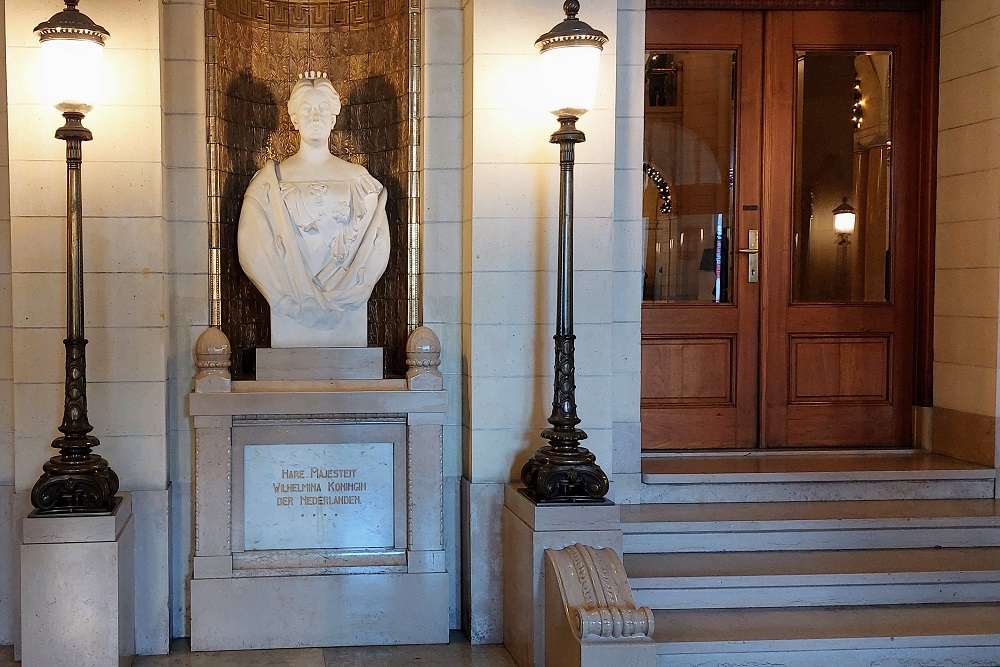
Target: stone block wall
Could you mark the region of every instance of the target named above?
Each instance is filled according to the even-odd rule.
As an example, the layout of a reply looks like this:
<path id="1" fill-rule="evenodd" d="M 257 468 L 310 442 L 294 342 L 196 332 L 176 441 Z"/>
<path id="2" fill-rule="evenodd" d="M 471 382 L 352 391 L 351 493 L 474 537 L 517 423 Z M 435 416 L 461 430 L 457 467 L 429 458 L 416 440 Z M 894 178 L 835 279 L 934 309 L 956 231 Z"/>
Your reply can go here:
<path id="1" fill-rule="evenodd" d="M 548 141 L 559 125 L 542 105 L 536 39 L 563 18 L 559 5 L 531 0 L 463 0 L 463 71 L 461 270 L 463 423 L 464 625 L 475 643 L 500 642 L 503 622 L 498 604 L 501 560 L 500 511 L 503 484 L 519 477 L 521 466 L 542 442 L 539 436 L 551 411 L 556 287 L 556 253 L 559 171 L 558 148 Z M 612 441 L 615 407 L 615 320 L 616 151 L 617 3 L 585 2 L 580 17 L 610 36 L 601 60 L 600 91 L 596 105 L 577 124 L 588 138 L 576 148 L 575 189 L 575 312 L 577 400 L 587 445 L 607 472 L 612 473 Z"/>
<path id="2" fill-rule="evenodd" d="M 1000 1 L 943 0 L 941 10 L 940 111 L 939 115 L 934 340 L 934 451 L 993 466 L 996 450 L 998 305 L 1000 289 L 1000 90 L 1000 51 L 994 38 L 1000 28 Z"/>
<path id="3" fill-rule="evenodd" d="M 460 627 L 461 571 L 459 554 L 460 524 L 459 490 L 462 471 L 462 351 L 461 332 L 462 172 L 461 136 L 462 132 L 462 14 L 460 0 L 424 0 L 422 20 L 422 105 L 423 117 L 421 143 L 421 272 L 423 323 L 435 331 L 442 343 L 442 364 L 439 368 L 443 375 L 445 388 L 449 393 L 449 409 L 444 422 L 445 537 L 450 579 L 451 627 Z"/>
<path id="4" fill-rule="evenodd" d="M 11 290 L 9 159 L 7 132 L 7 112 L 6 61 L 0 63 L 0 154 L 0 562 L 12 564 L 14 557 L 14 539 L 12 522 L 10 518 L 14 477 L 13 472 L 14 453 L 13 446 L 14 435 L 12 333 Z M 14 632 L 13 602 L 12 604 L 14 580 L 12 568 L 0 566 L 0 645 L 13 643 Z M 4 5 L 0 2 L 0 26 L 4 23 Z M 6 40 L 4 32 L 0 30 L 0 48 L 4 47 Z"/>
<path id="5" fill-rule="evenodd" d="M 192 540 L 191 491 L 193 464 L 191 421 L 187 415 L 186 396 L 191 389 L 194 370 L 194 343 L 210 323 L 209 269 L 208 180 L 206 147 L 205 42 L 205 9 L 202 0 L 173 0 L 162 4 L 161 49 L 162 93 L 164 126 L 163 169 L 167 251 L 169 326 L 167 353 L 168 396 L 167 411 L 167 448 L 169 457 L 170 587 L 170 616 L 173 636 L 188 636 L 188 584 L 191 574 L 191 544 Z"/>

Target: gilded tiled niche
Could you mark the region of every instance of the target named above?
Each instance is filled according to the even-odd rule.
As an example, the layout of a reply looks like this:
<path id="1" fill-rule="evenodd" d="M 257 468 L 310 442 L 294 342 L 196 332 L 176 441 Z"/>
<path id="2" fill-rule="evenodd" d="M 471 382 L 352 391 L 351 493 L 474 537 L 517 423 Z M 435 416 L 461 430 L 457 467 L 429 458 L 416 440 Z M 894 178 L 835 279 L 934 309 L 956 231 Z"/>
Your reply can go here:
<path id="1" fill-rule="evenodd" d="M 385 347 L 386 373 L 399 374 L 405 370 L 405 343 L 408 330 L 418 323 L 417 248 L 417 125 L 420 0 L 206 0 L 207 71 L 212 323 L 222 328 L 232 343 L 234 377 L 244 379 L 254 376 L 254 348 L 270 346 L 269 306 L 238 265 L 236 234 L 242 198 L 251 177 L 269 159 L 285 159 L 297 150 L 298 139 L 284 106 L 292 85 L 303 71 L 326 71 L 345 103 L 331 138 L 331 150 L 343 159 L 363 165 L 386 187 L 392 250 L 388 266 L 369 303 L 369 345 Z"/>

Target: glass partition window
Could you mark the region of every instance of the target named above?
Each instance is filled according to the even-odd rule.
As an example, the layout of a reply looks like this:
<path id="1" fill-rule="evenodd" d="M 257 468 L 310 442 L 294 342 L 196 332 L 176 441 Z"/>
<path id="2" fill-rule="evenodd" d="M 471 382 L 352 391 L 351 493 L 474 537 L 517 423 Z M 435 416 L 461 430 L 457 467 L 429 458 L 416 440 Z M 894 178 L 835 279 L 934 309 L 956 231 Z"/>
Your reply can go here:
<path id="1" fill-rule="evenodd" d="M 891 111 L 891 52 L 798 51 L 797 74 L 793 219 L 793 263 L 792 300 L 799 303 L 862 302 L 885 302 L 889 301 L 891 152 L 892 142 Z"/>
<path id="2" fill-rule="evenodd" d="M 647 52 L 644 142 L 644 299 L 664 302 L 719 303 L 731 302 L 732 263 L 730 238 L 733 221 L 733 174 L 735 155 L 735 52 L 730 50 Z"/>

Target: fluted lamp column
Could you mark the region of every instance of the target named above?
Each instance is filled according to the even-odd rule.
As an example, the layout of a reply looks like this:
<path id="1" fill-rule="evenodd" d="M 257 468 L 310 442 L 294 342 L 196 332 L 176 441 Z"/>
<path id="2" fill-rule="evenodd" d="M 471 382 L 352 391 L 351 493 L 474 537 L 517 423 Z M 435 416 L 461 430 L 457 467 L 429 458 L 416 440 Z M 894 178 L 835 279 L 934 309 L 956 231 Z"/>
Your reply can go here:
<path id="1" fill-rule="evenodd" d="M 56 131 L 55 138 L 66 141 L 67 169 L 67 320 L 64 413 L 59 430 L 62 434 L 51 443 L 60 452 L 43 465 L 43 473 L 32 489 L 31 501 L 38 515 L 108 512 L 114 510 L 119 483 L 117 476 L 102 457 L 91 451 L 101 443 L 89 433 L 93 430 L 87 414 L 83 271 L 81 166 L 82 162 L 82 142 L 92 140 L 92 134 L 82 123 L 84 116 L 97 104 L 103 81 L 103 46 L 110 33 L 77 9 L 78 0 L 65 0 L 66 8 L 34 28 L 42 46 L 42 83 L 46 97 L 63 115 L 66 123 Z"/>
<path id="2" fill-rule="evenodd" d="M 600 54 L 608 36 L 579 19 L 580 3 L 576 0 L 567 0 L 564 4 L 565 19 L 535 42 L 540 49 L 544 91 L 548 98 L 548 108 L 558 119 L 560 127 L 549 139 L 560 147 L 559 221 L 554 381 L 552 412 L 548 420 L 551 426 L 540 434 L 549 444 L 540 447 L 522 469 L 523 493 L 537 503 L 605 503 L 609 485 L 607 476 L 597 463 L 594 455 L 578 444 L 588 435 L 576 426 L 582 422 L 577 413 L 575 393 L 575 338 L 573 327 L 573 175 L 576 144 L 585 141 L 585 134 L 574 125 L 580 116 L 592 107 L 595 101 Z"/>

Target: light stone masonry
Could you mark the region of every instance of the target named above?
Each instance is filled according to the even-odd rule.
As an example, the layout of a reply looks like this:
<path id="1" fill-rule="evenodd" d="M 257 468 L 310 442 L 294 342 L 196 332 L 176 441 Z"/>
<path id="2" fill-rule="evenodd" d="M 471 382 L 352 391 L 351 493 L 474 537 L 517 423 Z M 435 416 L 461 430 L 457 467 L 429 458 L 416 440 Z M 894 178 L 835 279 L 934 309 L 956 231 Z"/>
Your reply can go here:
<path id="1" fill-rule="evenodd" d="M 1000 4 L 993 2 L 969 2 L 961 0 L 943 0 L 941 10 L 940 114 L 939 118 L 935 292 L 934 405 L 946 411 L 935 423 L 932 449 L 951 455 L 970 458 L 989 465 L 995 457 L 976 453 L 977 444 L 962 435 L 979 430 L 980 416 L 990 417 L 994 426 L 989 449 L 995 449 L 997 407 L 998 293 L 1000 289 L 1000 263 L 996 238 L 1000 203 L 996 185 L 1000 172 L 996 158 L 997 124 L 1000 120 L 1000 51 L 990 39 L 1000 21 Z"/>
<path id="2" fill-rule="evenodd" d="M 541 90 L 536 39 L 563 18 L 559 7 L 525 0 L 466 0 L 463 10 L 463 215 L 462 292 L 465 480 L 463 498 L 464 626 L 474 643 L 499 642 L 503 635 L 501 617 L 488 595 L 500 589 L 499 489 L 520 474 L 520 466 L 543 441 L 537 436 L 551 408 L 552 375 L 551 356 L 556 287 L 554 238 L 558 212 L 559 154 L 548 138 L 558 127 L 555 117 L 537 105 Z M 580 225 L 575 231 L 575 314 L 578 351 L 597 343 L 588 354 L 577 353 L 582 372 L 577 377 L 582 428 L 592 435 L 585 443 L 608 473 L 613 471 L 611 440 L 612 372 L 602 359 L 614 355 L 612 331 L 615 205 L 616 95 L 617 57 L 617 9 L 613 3 L 584 3 L 580 18 L 611 36 L 601 58 L 600 90 L 595 107 L 581 118 L 578 125 L 588 139 L 576 147 L 575 207 Z"/>

